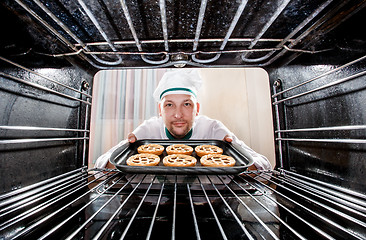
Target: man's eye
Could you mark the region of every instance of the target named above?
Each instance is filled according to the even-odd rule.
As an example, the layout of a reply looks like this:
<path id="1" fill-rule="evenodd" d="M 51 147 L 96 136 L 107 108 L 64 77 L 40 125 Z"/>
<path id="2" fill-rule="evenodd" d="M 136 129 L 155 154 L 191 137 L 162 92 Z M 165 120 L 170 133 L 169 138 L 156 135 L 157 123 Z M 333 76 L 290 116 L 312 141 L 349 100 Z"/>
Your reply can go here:
<path id="1" fill-rule="evenodd" d="M 191 103 L 184 103 L 184 106 L 191 106 Z"/>
<path id="2" fill-rule="evenodd" d="M 168 107 L 172 107 L 173 105 L 169 103 L 164 106 Z"/>

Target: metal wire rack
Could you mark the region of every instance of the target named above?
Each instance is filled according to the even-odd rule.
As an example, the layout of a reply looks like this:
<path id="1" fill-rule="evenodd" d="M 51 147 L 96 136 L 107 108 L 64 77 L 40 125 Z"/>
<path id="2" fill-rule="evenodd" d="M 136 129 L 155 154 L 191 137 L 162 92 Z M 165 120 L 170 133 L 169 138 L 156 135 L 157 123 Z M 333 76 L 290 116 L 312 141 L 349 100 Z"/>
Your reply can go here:
<path id="1" fill-rule="evenodd" d="M 26 238 L 51 239 L 213 239 L 291 239 L 366 239 L 366 196 L 284 170 L 277 170 L 262 172 L 245 172 L 238 176 L 222 175 L 212 176 L 164 175 L 126 175 L 114 170 L 81 168 L 33 185 L 0 196 L 0 236 L 4 239 L 22 239 Z"/>

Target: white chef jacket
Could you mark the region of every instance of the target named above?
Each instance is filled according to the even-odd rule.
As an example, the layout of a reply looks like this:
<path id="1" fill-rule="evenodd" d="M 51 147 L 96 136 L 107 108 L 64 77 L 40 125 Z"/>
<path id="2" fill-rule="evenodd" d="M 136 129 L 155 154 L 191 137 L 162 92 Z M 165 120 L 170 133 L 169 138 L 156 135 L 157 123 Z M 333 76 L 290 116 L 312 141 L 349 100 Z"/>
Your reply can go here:
<path id="1" fill-rule="evenodd" d="M 254 163 L 258 170 L 268 170 L 272 168 L 267 158 L 257 153 L 246 145 L 243 141 L 240 140 L 221 122 L 203 115 L 198 115 L 195 119 L 194 123 L 192 127 L 192 134 L 190 139 L 194 140 L 209 139 L 219 140 L 223 140 L 225 136 L 229 135 L 233 139 L 232 143 L 240 145 L 243 148 L 253 157 Z M 165 126 L 162 117 L 153 117 L 145 121 L 133 131 L 133 133 L 138 140 L 145 139 L 169 139 L 166 133 Z M 124 140 L 104 154 L 97 159 L 95 166 L 97 168 L 104 168 L 106 165 L 111 155 L 115 149 L 124 144 L 128 140 Z"/>

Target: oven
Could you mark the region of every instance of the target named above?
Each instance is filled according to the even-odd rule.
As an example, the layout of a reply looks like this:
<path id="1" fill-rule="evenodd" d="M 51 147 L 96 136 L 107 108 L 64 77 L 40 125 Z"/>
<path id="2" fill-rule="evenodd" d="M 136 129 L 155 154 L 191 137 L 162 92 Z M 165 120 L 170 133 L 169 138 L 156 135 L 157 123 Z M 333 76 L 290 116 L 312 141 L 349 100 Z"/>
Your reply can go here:
<path id="1" fill-rule="evenodd" d="M 171 0 L 141 1 L 112 0 L 3 0 L 0 4 L 1 29 L 0 52 L 0 239 L 273 239 L 366 239 L 366 185 L 364 179 L 366 167 L 366 33 L 362 29 L 366 14 L 365 0 L 333 0 L 305 1 L 296 0 L 178 1 Z M 272 108 L 276 161 L 273 171 L 245 171 L 238 174 L 180 174 L 128 173 L 115 169 L 99 169 L 88 166 L 88 154 L 90 135 L 90 113 L 93 102 L 93 77 L 100 70 L 155 68 L 239 68 L 260 67 L 268 73 Z"/>

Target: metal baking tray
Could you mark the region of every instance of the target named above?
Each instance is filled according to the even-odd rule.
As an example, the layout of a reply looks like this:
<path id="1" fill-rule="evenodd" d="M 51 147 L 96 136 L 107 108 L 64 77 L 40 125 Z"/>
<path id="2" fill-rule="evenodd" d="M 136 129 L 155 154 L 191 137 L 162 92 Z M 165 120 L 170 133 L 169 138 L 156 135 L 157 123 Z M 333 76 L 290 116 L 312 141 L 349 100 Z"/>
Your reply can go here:
<path id="1" fill-rule="evenodd" d="M 244 149 L 238 145 L 218 140 L 164 140 L 147 139 L 143 140 L 139 140 L 133 143 L 127 143 L 118 148 L 112 153 L 109 161 L 119 170 L 125 173 L 164 174 L 181 175 L 182 174 L 192 175 L 190 174 L 199 175 L 209 175 L 238 174 L 246 170 L 248 166 L 252 165 L 254 161 L 251 155 Z M 183 144 L 188 145 L 194 148 L 199 145 L 214 145 L 223 149 L 223 154 L 233 157 L 236 161 L 235 167 L 208 167 L 202 166 L 199 161 L 201 159 L 196 154 L 194 150 L 192 154 L 197 160 L 196 166 L 192 167 L 170 167 L 164 166 L 162 160 L 167 154 L 165 150 L 160 156 L 161 160 L 158 166 L 130 166 L 126 164 L 127 159 L 134 154 L 138 154 L 137 149 L 139 146 L 146 144 L 160 144 L 165 148 L 173 144 Z"/>

